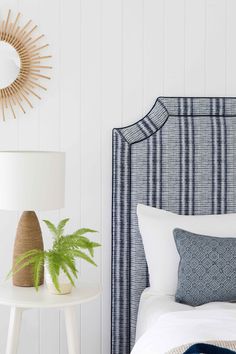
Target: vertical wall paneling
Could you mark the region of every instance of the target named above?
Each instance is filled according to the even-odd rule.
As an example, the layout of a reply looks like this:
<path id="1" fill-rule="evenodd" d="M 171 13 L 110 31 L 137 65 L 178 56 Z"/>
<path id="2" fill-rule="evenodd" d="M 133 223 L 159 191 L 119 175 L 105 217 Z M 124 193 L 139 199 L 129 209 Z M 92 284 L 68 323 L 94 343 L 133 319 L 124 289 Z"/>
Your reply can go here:
<path id="1" fill-rule="evenodd" d="M 204 51 L 205 47 L 205 0 L 201 0 L 197 1 L 193 0 L 187 0 L 185 3 L 185 17 L 186 21 L 185 26 L 185 90 L 188 95 L 202 95 L 204 91 L 205 77 L 205 55 Z"/>
<path id="2" fill-rule="evenodd" d="M 24 19 L 30 18 L 39 25 L 39 31 L 45 34 L 52 54 L 52 80 L 48 83 L 48 93 L 42 92 L 42 102 L 34 101 L 34 110 L 27 109 L 27 115 L 19 115 L 17 120 L 9 119 L 5 122 L 0 122 L 0 150 L 23 149 L 62 150 L 67 154 L 66 182 L 66 204 L 63 210 L 38 212 L 40 220 L 47 218 L 57 223 L 61 217 L 71 217 L 68 232 L 79 226 L 87 226 L 98 230 L 99 234 L 93 237 L 102 243 L 102 249 L 96 251 L 97 269 L 84 262 L 79 263 L 81 281 L 101 282 L 104 291 L 101 298 L 78 309 L 78 317 L 81 354 L 110 354 L 110 320 L 111 202 L 111 128 L 132 123 L 143 116 L 151 107 L 158 95 L 236 95 L 236 51 L 235 38 L 236 24 L 234 16 L 236 9 L 235 0 L 81 0 L 74 1 L 52 0 L 1 0 L 0 17 L 5 16 L 9 7 L 15 12 L 21 11 Z M 67 354 L 67 347 L 63 315 L 57 310 L 28 311 L 24 314 L 19 354 Z M 16 225 L 19 213 L 0 211 L 1 252 L 0 257 L 0 278 L 2 282 L 11 264 L 11 257 Z M 0 337 L 0 352 L 5 353 L 6 337 L 10 310 L 1 306 Z M 41 222 L 46 249 L 51 243 L 51 236 Z"/>
<path id="3" fill-rule="evenodd" d="M 39 139 L 40 149 L 45 150 L 60 150 L 61 134 L 60 136 L 61 117 L 60 102 L 61 98 L 60 94 L 61 80 L 61 69 L 60 65 L 61 59 L 61 13 L 60 2 L 56 0 L 49 1 L 45 0 L 40 0 L 38 3 L 39 8 L 38 8 L 40 19 L 40 29 L 45 35 L 46 40 L 50 45 L 49 49 L 45 49 L 45 53 L 52 55 L 50 62 L 53 68 L 49 73 L 51 74 L 53 80 L 47 81 L 48 91 L 44 96 L 42 101 L 39 106 L 38 110 L 40 115 L 39 128 Z M 40 311 L 40 334 L 41 354 L 55 353 L 60 352 L 60 317 L 59 310 L 44 310 Z M 58 223 L 60 212 L 56 210 L 57 211 L 45 211 L 40 213 L 40 221 L 46 218 Z M 52 243 L 52 237 L 41 221 L 44 238 L 45 247 L 48 248 Z"/>
<path id="4" fill-rule="evenodd" d="M 143 65 L 143 30 L 144 0 L 122 0 L 123 4 L 123 81 L 123 124 L 125 125 L 142 117 L 144 109 L 143 108 L 143 74 L 144 70 Z"/>
<path id="5" fill-rule="evenodd" d="M 18 147 L 20 150 L 24 150 L 30 149 L 35 150 L 39 149 L 39 122 L 40 122 L 38 105 L 39 107 L 39 101 L 36 97 L 32 96 L 30 100 L 35 108 L 31 109 L 27 103 L 24 104 L 27 114 L 21 114 L 21 118 L 18 122 L 19 129 L 18 138 Z M 30 2 L 30 3 L 26 0 L 18 0 L 19 6 L 19 10 L 22 14 L 21 19 L 21 23 L 22 25 L 26 24 L 28 20 L 32 20 L 33 24 L 39 25 L 40 23 L 39 3 Z M 39 35 L 38 29 L 33 32 L 33 36 Z M 45 92 L 37 92 L 44 98 Z M 14 16 L 16 16 L 15 9 L 13 12 Z M 40 32 L 44 30 L 43 28 L 40 28 Z"/>
<path id="6" fill-rule="evenodd" d="M 158 95 L 162 95 L 164 86 L 164 60 L 165 62 L 164 53 L 164 37 L 165 5 L 164 7 L 165 0 L 159 0 L 157 9 L 157 0 L 151 0 L 147 2 L 144 0 L 144 9 L 143 16 L 144 20 L 143 37 L 144 42 L 143 53 L 143 61 L 144 75 L 143 92 L 144 112 L 149 111 L 154 102 Z"/>
<path id="7" fill-rule="evenodd" d="M 81 195 L 80 197 L 82 205 L 81 214 L 81 225 L 100 231 L 101 227 L 100 211 L 101 185 L 101 129 L 101 47 L 101 0 L 82 0 L 81 5 L 81 108 L 81 151 L 82 155 L 81 166 Z M 95 349 L 100 351 L 101 345 L 101 328 L 100 324 L 101 308 L 101 298 L 89 304 L 85 304 L 81 309 L 81 352 L 85 354 L 91 354 Z M 83 280 L 100 281 L 100 268 L 96 268 L 85 262 L 81 262 L 81 277 Z M 101 263 L 99 252 L 96 252 L 96 261 L 100 267 Z M 93 237 L 99 241 L 101 235 L 96 233 Z"/>
<path id="8" fill-rule="evenodd" d="M 102 65 L 101 69 L 102 75 L 102 93 L 101 102 L 102 106 L 101 113 L 101 201 L 101 238 L 102 246 L 101 250 L 102 258 L 102 286 L 103 290 L 102 303 L 102 316 L 101 320 L 102 334 L 102 344 L 101 353 L 109 353 L 110 343 L 110 288 L 111 272 L 110 268 L 111 260 L 110 252 L 111 248 L 111 195 L 105 191 L 111 191 L 111 132 L 114 127 L 121 126 L 122 110 L 122 18 L 122 4 L 120 0 L 115 2 L 108 0 L 102 0 Z"/>
<path id="9" fill-rule="evenodd" d="M 164 2 L 165 6 L 165 22 L 164 26 L 165 36 L 164 40 L 165 40 L 165 70 L 164 74 L 165 78 L 164 87 L 164 95 L 171 95 L 180 96 L 185 94 L 185 30 L 185 0 L 167 0 Z"/>
<path id="10" fill-rule="evenodd" d="M 61 129 L 60 133 L 61 139 L 61 150 L 67 152 L 66 167 L 67 167 L 66 180 L 66 196 L 65 207 L 61 213 L 61 218 L 69 217 L 70 219 L 66 230 L 71 231 L 78 229 L 81 224 L 81 200 L 80 196 L 81 174 L 82 169 L 81 160 L 81 118 L 80 114 L 81 110 L 81 74 L 80 70 L 81 66 L 81 1 L 78 1 L 78 11 L 72 11 L 68 4 L 62 0 L 61 3 L 61 23 L 60 62 L 60 73 L 61 77 L 60 94 L 60 101 Z M 60 331 L 60 349 L 62 354 L 67 352 L 66 346 L 67 344 L 65 335 L 64 316 L 65 315 L 61 314 Z M 68 38 L 68 33 L 72 33 L 76 34 L 76 46 L 77 50 L 73 51 L 71 46 L 71 42 Z M 80 332 L 80 308 L 78 308 L 78 312 L 77 321 Z M 67 28 L 67 31 L 63 31 L 63 28 Z"/>
<path id="11" fill-rule="evenodd" d="M 7 274 L 12 264 L 13 243 L 14 241 L 17 222 L 18 217 L 17 212 L 11 211 L 0 211 L 0 230 L 1 244 L 0 267 L 1 270 L 0 275 L 1 282 L 5 281 L 6 274 Z M 0 150 L 16 149 L 17 151 L 18 145 L 18 122 L 12 119 L 5 122 L 0 121 Z M 0 352 L 5 353 L 7 334 L 8 327 L 9 309 L 1 305 L 0 310 L 1 317 L 0 326 Z M 18 11 L 18 0 L 1 0 L 0 13 L 0 18 L 3 19 L 7 14 L 9 8 L 13 8 Z"/>
<path id="12" fill-rule="evenodd" d="M 235 30 L 235 26 L 234 15 L 236 11 L 236 2 L 233 0 L 226 0 L 225 3 L 226 7 L 225 34 L 225 45 L 226 49 L 225 56 L 226 84 L 226 94 L 230 96 L 235 95 L 236 89 L 236 79 L 235 81 L 236 73 L 236 44 L 234 36 Z"/>
<path id="13" fill-rule="evenodd" d="M 62 69 L 60 65 L 61 60 L 60 56 L 61 50 L 61 35 L 62 31 L 67 31 L 66 27 L 65 29 L 61 28 L 61 12 L 60 1 L 56 0 L 46 1 L 48 0 L 39 0 L 40 24 L 40 30 L 45 33 L 46 40 L 50 45 L 49 49 L 45 49 L 45 55 L 51 54 L 52 56 L 50 62 L 53 68 L 50 72 L 53 80 L 46 81 L 48 88 L 48 93 L 45 94 L 43 99 L 39 106 L 40 118 L 40 125 L 39 129 L 40 137 L 40 144 L 42 149 L 54 150 L 60 148 L 60 130 L 61 118 L 60 103 L 61 95 L 60 97 L 61 74 Z M 72 36 L 69 32 L 67 36 Z M 46 11 L 47 17 L 45 14 Z"/>
<path id="14" fill-rule="evenodd" d="M 40 328 L 39 332 L 40 340 L 40 354 L 49 354 L 53 353 L 58 354 L 67 354 L 67 352 L 60 351 L 60 315 L 59 310 L 55 309 L 45 309 L 40 311 Z M 46 211 L 38 213 L 43 234 L 44 242 L 44 246 L 47 250 L 52 244 L 52 236 L 48 230 L 45 226 L 42 221 L 44 219 L 48 219 L 53 222 L 57 223 L 59 219 L 59 211 Z M 65 334 L 64 332 L 62 338 L 65 338 Z M 41 149 L 45 151 L 45 147 Z M 24 354 L 28 354 L 28 352 L 24 352 Z"/>
<path id="15" fill-rule="evenodd" d="M 225 8 L 225 0 L 220 1 L 208 0 L 206 3 L 206 46 L 205 50 L 206 66 L 205 72 L 206 78 L 206 95 L 212 95 L 221 96 L 225 95 L 226 88 L 226 84 L 225 55 L 226 54 L 225 47 L 226 44 L 225 39 L 226 24 L 225 23 L 226 19 Z"/>
<path id="16" fill-rule="evenodd" d="M 23 115 L 17 122 L 18 124 L 18 149 L 21 150 L 39 150 L 39 135 L 38 128 L 39 116 L 39 112 L 37 108 L 38 103 L 36 98 L 32 98 L 32 104 L 36 107 L 32 109 L 29 107 L 27 107 L 28 114 Z M 22 328 L 21 332 L 22 338 L 27 338 L 27 341 L 21 341 L 20 346 L 19 353 L 22 354 L 26 353 L 27 351 L 32 352 L 36 354 L 40 354 L 40 310 L 31 310 L 23 312 L 23 317 Z M 34 23 L 38 24 L 40 20 L 39 11 L 39 4 L 33 4 L 31 1 L 30 5 L 27 0 L 19 0 L 19 8 L 21 13 L 23 14 L 21 22 L 24 24 L 31 18 Z M 29 331 L 32 335 L 28 336 Z M 21 213 L 19 212 L 19 218 Z"/>

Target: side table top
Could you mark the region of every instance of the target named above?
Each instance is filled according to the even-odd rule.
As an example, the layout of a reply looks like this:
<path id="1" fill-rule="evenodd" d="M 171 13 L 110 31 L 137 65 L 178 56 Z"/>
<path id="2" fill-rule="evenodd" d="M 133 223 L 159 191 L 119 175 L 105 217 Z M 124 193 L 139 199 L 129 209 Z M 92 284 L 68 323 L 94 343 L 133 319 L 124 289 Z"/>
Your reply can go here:
<path id="1" fill-rule="evenodd" d="M 9 283 L 3 284 L 0 285 L 0 305 L 13 306 L 23 308 L 57 308 L 76 305 L 88 302 L 93 300 L 97 298 L 101 292 L 101 288 L 99 284 L 85 283 L 81 282 L 77 288 L 73 288 L 71 294 L 61 295 L 56 295 L 50 294 L 46 287 L 47 286 L 40 286 L 38 292 L 36 292 L 35 288 L 17 287 Z"/>

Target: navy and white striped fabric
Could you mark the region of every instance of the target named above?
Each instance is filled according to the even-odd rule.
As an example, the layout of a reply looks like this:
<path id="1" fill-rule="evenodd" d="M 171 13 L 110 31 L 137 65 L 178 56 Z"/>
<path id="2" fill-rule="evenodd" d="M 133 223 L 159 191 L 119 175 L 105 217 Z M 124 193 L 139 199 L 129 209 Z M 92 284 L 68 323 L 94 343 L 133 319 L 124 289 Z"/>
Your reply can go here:
<path id="1" fill-rule="evenodd" d="M 187 97 L 181 98 L 159 97 L 151 110 L 142 120 L 128 127 L 113 130 L 113 211 L 112 232 L 113 236 L 112 247 L 112 354 L 129 354 L 134 343 L 137 314 L 141 291 L 148 285 L 148 275 L 143 247 L 137 224 L 136 210 L 137 202 L 161 208 L 181 214 L 212 214 L 236 212 L 236 98 L 197 98 Z"/>

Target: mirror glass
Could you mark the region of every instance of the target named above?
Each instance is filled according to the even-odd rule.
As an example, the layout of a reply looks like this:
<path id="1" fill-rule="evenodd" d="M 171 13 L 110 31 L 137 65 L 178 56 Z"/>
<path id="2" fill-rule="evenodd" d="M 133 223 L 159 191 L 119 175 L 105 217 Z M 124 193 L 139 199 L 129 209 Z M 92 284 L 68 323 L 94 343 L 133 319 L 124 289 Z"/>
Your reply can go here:
<path id="1" fill-rule="evenodd" d="M 0 41 L 0 89 L 2 89 L 8 87 L 11 83 L 15 81 L 19 74 L 21 64 L 19 55 L 13 46 L 8 43 L 4 41 Z"/>

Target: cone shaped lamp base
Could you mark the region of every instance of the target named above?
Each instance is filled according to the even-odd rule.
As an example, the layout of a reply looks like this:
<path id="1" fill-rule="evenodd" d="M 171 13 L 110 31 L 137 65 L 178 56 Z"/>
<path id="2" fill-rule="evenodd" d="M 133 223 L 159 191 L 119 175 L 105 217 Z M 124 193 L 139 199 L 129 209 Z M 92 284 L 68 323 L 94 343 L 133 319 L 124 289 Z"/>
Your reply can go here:
<path id="1" fill-rule="evenodd" d="M 33 211 L 24 211 L 20 219 L 18 224 L 15 242 L 14 246 L 13 261 L 13 266 L 14 268 L 16 258 L 21 255 L 27 251 L 34 249 L 38 249 L 43 250 L 43 242 L 41 230 L 39 222 L 36 213 Z M 13 285 L 21 287 L 33 287 L 34 285 L 33 280 L 33 276 L 32 267 L 28 266 L 17 273 L 13 275 Z M 43 271 L 40 280 L 40 285 L 43 284 L 44 278 Z"/>

